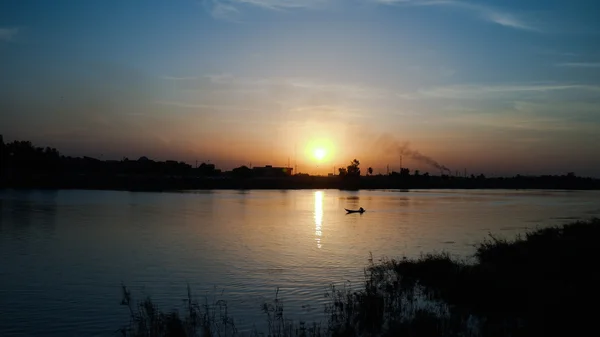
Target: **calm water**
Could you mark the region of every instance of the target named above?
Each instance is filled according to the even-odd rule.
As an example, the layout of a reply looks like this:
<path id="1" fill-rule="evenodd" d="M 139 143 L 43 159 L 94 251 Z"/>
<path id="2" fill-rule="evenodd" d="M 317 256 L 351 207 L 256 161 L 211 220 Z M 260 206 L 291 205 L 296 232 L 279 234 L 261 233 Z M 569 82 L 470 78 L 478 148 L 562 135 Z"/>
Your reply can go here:
<path id="1" fill-rule="evenodd" d="M 417 256 L 421 253 L 444 250 L 460 256 L 468 256 L 474 252 L 473 245 L 491 233 L 511 238 L 516 234 L 543 225 L 564 223 L 576 218 L 600 217 L 600 192 L 532 191 L 363 191 L 357 192 L 300 190 L 296 191 L 227 191 L 172 193 L 142 193 L 86 191 L 0 191 L 0 336 L 111 336 L 127 319 L 127 310 L 119 305 L 121 282 L 129 286 L 137 299 L 150 296 L 168 309 L 180 305 L 188 283 L 197 297 L 219 295 L 226 299 L 237 326 L 243 331 L 255 324 L 260 328 L 265 319 L 260 310 L 261 303 L 274 297 L 277 286 L 288 317 L 307 320 L 323 320 L 324 293 L 330 283 L 342 284 L 346 279 L 359 283 L 370 252 L 376 257 Z M 342 208 L 357 208 L 361 206 L 368 210 L 364 215 L 346 215 Z"/>

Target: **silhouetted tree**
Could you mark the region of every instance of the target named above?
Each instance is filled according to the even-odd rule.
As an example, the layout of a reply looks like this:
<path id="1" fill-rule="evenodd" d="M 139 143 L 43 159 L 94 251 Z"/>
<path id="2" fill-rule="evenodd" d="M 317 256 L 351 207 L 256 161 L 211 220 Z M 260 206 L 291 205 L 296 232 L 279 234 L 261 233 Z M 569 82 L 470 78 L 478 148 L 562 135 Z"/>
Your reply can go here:
<path id="1" fill-rule="evenodd" d="M 360 167 L 359 169 L 360 162 L 356 159 L 355 158 L 347 168 L 347 175 L 350 176 L 360 176 Z"/>
<path id="2" fill-rule="evenodd" d="M 214 164 L 212 164 L 202 163 L 197 169 L 196 167 L 196 172 L 201 175 L 208 176 L 212 176 L 218 174 L 218 169 L 217 171 Z"/>
<path id="3" fill-rule="evenodd" d="M 346 168 L 340 168 L 338 169 L 339 173 L 339 176 L 343 176 L 342 177 L 347 175 L 348 172 Z"/>
<path id="4" fill-rule="evenodd" d="M 0 135 L 0 179 L 4 177 L 5 171 L 6 162 L 5 153 L 6 153 L 5 146 L 2 135 Z"/>
<path id="5" fill-rule="evenodd" d="M 410 174 L 410 170 L 407 168 L 401 168 L 400 173 L 401 176 L 409 176 Z"/>
<path id="6" fill-rule="evenodd" d="M 419 170 L 415 170 L 414 175 L 415 177 L 419 177 L 420 175 L 420 171 Z"/>
<path id="7" fill-rule="evenodd" d="M 60 154 L 56 149 L 50 148 L 34 147 L 32 143 L 28 141 L 13 141 L 13 142 L 6 144 L 4 148 L 5 152 L 6 165 L 11 167 L 16 173 L 34 172 L 44 174 L 54 172 L 60 164 Z"/>
<path id="8" fill-rule="evenodd" d="M 368 169 L 368 174 L 371 175 L 373 174 L 373 169 L 374 168 L 370 167 Z"/>
<path id="9" fill-rule="evenodd" d="M 235 168 L 232 170 L 232 174 L 237 177 L 247 178 L 252 176 L 252 169 L 248 168 L 247 166 L 243 165 L 243 166 L 236 168 Z"/>

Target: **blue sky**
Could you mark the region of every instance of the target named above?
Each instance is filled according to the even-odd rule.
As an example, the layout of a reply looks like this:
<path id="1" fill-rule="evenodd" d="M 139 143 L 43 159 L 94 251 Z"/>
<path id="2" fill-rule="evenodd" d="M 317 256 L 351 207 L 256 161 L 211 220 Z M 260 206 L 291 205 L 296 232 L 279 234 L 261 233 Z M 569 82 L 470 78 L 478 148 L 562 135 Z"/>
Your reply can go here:
<path id="1" fill-rule="evenodd" d="M 414 149 L 453 169 L 490 174 L 562 173 L 570 171 L 585 175 L 600 176 L 600 33 L 600 4 L 596 1 L 519 0 L 489 1 L 413 0 L 277 0 L 9 1 L 0 3 L 0 131 L 6 140 L 29 139 L 38 144 L 55 146 L 67 154 L 112 158 L 148 156 L 159 159 L 208 160 L 226 168 L 246 163 L 280 165 L 297 156 L 300 172 L 323 173 L 356 157 L 376 171 L 397 166 L 397 148 L 406 142 Z M 424 171 L 437 172 L 424 162 L 408 157 L 404 165 Z M 329 154 L 321 163 L 310 156 L 315 147 L 325 147 Z"/>

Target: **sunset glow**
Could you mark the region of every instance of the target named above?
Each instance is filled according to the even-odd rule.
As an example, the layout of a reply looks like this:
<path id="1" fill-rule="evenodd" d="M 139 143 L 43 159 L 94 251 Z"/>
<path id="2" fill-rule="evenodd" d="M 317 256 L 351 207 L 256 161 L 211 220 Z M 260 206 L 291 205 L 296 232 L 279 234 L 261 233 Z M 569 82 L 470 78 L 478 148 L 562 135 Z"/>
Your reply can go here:
<path id="1" fill-rule="evenodd" d="M 23 0 L 0 5 L 0 71 L 6 80 L 0 82 L 0 131 L 5 141 L 28 140 L 41 146 L 57 147 L 65 156 L 87 156 L 109 160 L 146 157 L 155 160 L 172 160 L 190 163 L 209 161 L 225 171 L 244 165 L 284 165 L 294 161 L 300 171 L 325 174 L 357 158 L 363 167 L 372 167 L 376 173 L 399 169 L 399 155 L 403 150 L 403 165 L 413 171 L 439 173 L 443 166 L 455 171 L 493 175 L 578 173 L 597 177 L 600 173 L 600 158 L 597 154 L 600 134 L 599 62 L 595 32 L 600 31 L 600 22 L 578 1 L 477 1 L 366 0 L 362 1 L 304 0 L 236 0 L 186 1 L 167 6 L 164 1 L 147 0 L 143 11 L 130 2 L 119 2 L 119 11 L 104 1 L 84 1 L 74 7 L 67 3 L 39 2 L 35 12 Z M 600 6 L 597 1 L 585 0 L 591 7 Z M 43 20 L 35 16 L 47 13 Z"/>

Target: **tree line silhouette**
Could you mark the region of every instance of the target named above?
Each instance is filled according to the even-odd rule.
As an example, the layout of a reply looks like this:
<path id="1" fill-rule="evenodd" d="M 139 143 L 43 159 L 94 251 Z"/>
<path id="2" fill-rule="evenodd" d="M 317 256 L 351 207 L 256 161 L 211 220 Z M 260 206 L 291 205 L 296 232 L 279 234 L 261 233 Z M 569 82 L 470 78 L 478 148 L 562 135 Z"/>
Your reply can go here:
<path id="1" fill-rule="evenodd" d="M 283 172 L 265 177 L 261 170 L 241 166 L 226 172 L 217 169 L 214 164 L 203 163 L 195 167 L 186 163 L 171 160 L 163 161 L 156 161 L 143 157 L 136 160 L 125 158 L 121 160 L 101 160 L 89 157 L 72 157 L 62 155 L 57 149 L 49 147 L 36 147 L 29 141 L 14 141 L 5 144 L 0 134 L 0 187 L 25 188 L 88 188 L 95 189 L 144 190 L 244 188 L 256 189 L 267 188 L 284 188 L 288 189 L 309 188 L 371 189 L 450 188 L 471 188 L 540 189 L 600 189 L 600 180 L 596 179 L 578 177 L 573 173 L 557 176 L 526 176 L 518 175 L 511 177 L 487 178 L 483 175 L 453 176 L 443 174 L 436 176 L 416 170 L 412 173 L 409 168 L 401 168 L 400 172 L 373 175 L 373 169 L 369 166 L 365 175 L 361 175 L 360 161 L 354 158 L 347 167 L 338 169 L 337 175 L 333 177 L 317 177 L 304 174 L 289 175 Z"/>

